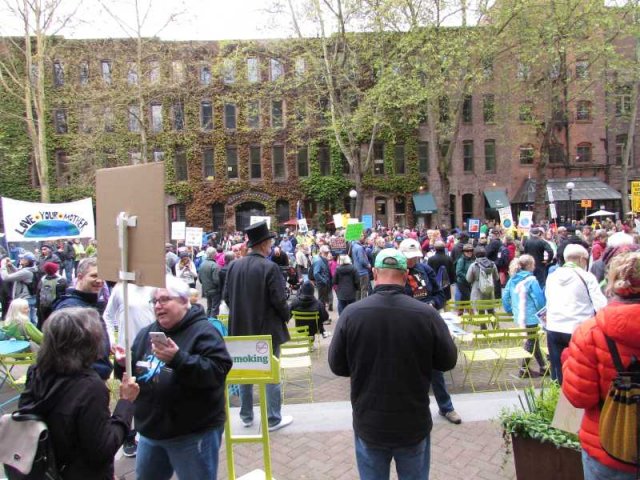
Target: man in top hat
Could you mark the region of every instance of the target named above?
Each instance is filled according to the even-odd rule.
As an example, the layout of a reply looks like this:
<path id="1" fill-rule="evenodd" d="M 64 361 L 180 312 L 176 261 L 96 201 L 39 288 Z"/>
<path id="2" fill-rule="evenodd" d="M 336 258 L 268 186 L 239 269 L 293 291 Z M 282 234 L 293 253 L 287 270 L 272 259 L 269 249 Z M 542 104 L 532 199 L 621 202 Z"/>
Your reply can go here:
<path id="1" fill-rule="evenodd" d="M 286 300 L 283 277 L 277 264 L 265 258 L 270 254 L 275 234 L 269 231 L 266 221 L 262 221 L 246 228 L 245 232 L 248 237 L 247 247 L 251 249 L 248 255 L 232 262 L 226 274 L 223 297 L 229 308 L 229 334 L 234 336 L 253 335 L 271 335 L 274 355 L 279 358 L 280 346 L 290 339 L 286 324 L 289 319 L 289 311 Z M 280 384 L 268 384 L 266 388 L 269 430 L 273 431 L 289 425 L 294 419 L 290 416 L 281 416 L 281 391 Z M 253 385 L 240 385 L 241 410 L 240 417 L 245 427 L 250 427 L 253 423 Z"/>

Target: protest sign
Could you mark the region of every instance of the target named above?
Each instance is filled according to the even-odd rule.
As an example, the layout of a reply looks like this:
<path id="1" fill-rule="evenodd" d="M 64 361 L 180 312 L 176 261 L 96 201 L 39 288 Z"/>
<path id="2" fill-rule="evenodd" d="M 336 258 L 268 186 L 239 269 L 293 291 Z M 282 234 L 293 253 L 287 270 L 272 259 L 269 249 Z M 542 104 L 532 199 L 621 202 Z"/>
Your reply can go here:
<path id="1" fill-rule="evenodd" d="M 361 238 L 364 228 L 363 223 L 352 223 L 347 225 L 345 235 L 345 240 L 349 241 L 354 240 L 358 240 Z"/>
<path id="2" fill-rule="evenodd" d="M 186 222 L 172 222 L 171 227 L 171 240 L 181 241 L 185 240 L 186 232 Z"/>
<path id="3" fill-rule="evenodd" d="M 189 247 L 189 246 L 194 247 L 202 247 L 202 237 L 203 229 L 198 227 L 186 227 L 185 232 L 185 245 Z"/>

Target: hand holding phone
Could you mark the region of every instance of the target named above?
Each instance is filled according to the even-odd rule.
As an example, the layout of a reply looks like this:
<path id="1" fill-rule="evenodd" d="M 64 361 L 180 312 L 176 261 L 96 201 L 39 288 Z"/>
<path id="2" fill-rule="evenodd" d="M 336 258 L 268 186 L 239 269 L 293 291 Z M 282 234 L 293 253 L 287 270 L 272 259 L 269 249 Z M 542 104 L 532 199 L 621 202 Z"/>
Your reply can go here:
<path id="1" fill-rule="evenodd" d="M 160 344 L 162 345 L 166 345 L 168 344 L 168 340 L 165 333 L 163 332 L 150 332 L 149 335 L 152 343 Z"/>

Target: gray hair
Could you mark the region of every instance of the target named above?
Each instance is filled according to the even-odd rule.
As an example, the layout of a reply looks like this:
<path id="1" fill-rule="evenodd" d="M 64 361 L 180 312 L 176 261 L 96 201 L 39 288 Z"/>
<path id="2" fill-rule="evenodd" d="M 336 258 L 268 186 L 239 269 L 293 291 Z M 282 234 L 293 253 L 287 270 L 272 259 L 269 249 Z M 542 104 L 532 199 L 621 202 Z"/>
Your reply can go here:
<path id="1" fill-rule="evenodd" d="M 86 275 L 90 269 L 94 267 L 97 268 L 97 257 L 89 257 L 81 260 L 78 265 L 76 273 L 77 277 Z"/>
<path id="2" fill-rule="evenodd" d="M 217 252 L 215 248 L 210 246 L 206 250 L 206 257 L 210 259 L 214 258 Z"/>
<path id="3" fill-rule="evenodd" d="M 568 244 L 564 250 L 563 255 L 565 262 L 569 262 L 578 260 L 582 258 L 589 259 L 589 253 L 582 245 L 576 244 Z"/>
<path id="4" fill-rule="evenodd" d="M 632 236 L 623 232 L 616 232 L 610 236 L 607 242 L 607 247 L 617 247 L 623 245 L 630 245 L 634 243 L 634 240 Z"/>
<path id="5" fill-rule="evenodd" d="M 184 300 L 188 301 L 190 294 L 190 289 L 189 285 L 180 279 L 172 275 L 166 275 L 165 284 L 165 288 L 169 293 L 172 296 L 178 297 Z"/>

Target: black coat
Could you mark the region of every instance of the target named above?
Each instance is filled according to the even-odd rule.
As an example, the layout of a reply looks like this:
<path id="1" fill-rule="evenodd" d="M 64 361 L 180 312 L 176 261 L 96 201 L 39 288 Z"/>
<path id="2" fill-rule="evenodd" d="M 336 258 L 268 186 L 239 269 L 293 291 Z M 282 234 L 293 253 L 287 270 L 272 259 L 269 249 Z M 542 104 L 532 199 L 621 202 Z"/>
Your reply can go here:
<path id="1" fill-rule="evenodd" d="M 329 319 L 328 313 L 323 303 L 319 302 L 315 297 L 300 296 L 294 298 L 290 305 L 290 309 L 293 317 L 293 311 L 308 312 L 319 312 L 318 327 L 317 329 L 315 322 L 311 321 L 297 320 L 296 326 L 302 325 L 303 326 L 309 326 L 309 336 L 313 336 L 319 331 L 324 332 L 323 323 Z"/>
<path id="2" fill-rule="evenodd" d="M 289 310 L 286 299 L 284 287 L 284 279 L 278 265 L 257 253 L 253 252 L 245 257 L 232 262 L 226 275 L 224 299 L 229 308 L 229 334 L 234 336 L 243 335 L 271 335 L 274 349 L 290 339 L 287 325 L 289 318 Z"/>
<path id="3" fill-rule="evenodd" d="M 110 393 L 105 383 L 92 368 L 70 376 L 40 375 L 37 367 L 32 367 L 28 370 L 26 389 L 20 396 L 19 407 L 21 412 L 41 415 L 48 427 L 53 441 L 53 446 L 58 467 L 63 468 L 62 479 L 67 480 L 113 480 L 113 458 L 122 444 L 130 427 L 133 414 L 133 404 L 125 400 L 119 400 L 112 415 L 109 409 Z"/>
<path id="4" fill-rule="evenodd" d="M 353 265 L 349 264 L 339 265 L 336 271 L 333 279 L 333 283 L 336 287 L 336 295 L 339 300 L 346 301 L 355 301 L 356 297 L 356 292 L 359 288 L 360 280 L 358 274 Z"/>
<path id="5" fill-rule="evenodd" d="M 447 255 L 444 251 L 440 252 L 436 252 L 436 254 L 430 257 L 427 262 L 437 276 L 437 274 L 441 266 L 445 266 L 449 279 L 450 285 L 456 283 L 456 278 L 455 265 L 451 257 Z M 451 300 L 451 288 L 443 288 L 445 300 Z"/>

